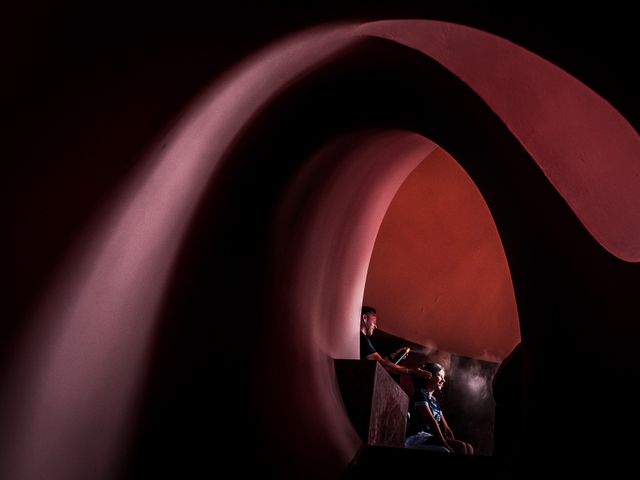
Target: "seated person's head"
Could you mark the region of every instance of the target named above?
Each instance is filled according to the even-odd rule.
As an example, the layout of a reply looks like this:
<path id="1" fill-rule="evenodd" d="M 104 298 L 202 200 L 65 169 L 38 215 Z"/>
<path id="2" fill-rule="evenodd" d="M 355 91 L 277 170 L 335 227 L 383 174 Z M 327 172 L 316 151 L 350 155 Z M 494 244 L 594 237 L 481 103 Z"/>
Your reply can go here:
<path id="1" fill-rule="evenodd" d="M 429 379 L 425 379 L 421 377 L 415 376 L 413 378 L 415 388 L 423 388 L 430 391 L 441 390 L 445 382 L 445 372 L 444 368 L 441 364 L 433 362 L 427 362 L 420 367 L 420 369 L 430 372 L 433 376 Z"/>

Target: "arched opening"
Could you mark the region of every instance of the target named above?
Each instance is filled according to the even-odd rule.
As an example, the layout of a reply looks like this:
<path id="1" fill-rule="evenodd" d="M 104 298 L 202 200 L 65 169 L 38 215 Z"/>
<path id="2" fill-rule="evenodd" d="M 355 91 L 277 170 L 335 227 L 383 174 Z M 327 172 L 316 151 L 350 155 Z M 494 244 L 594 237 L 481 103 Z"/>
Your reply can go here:
<path id="1" fill-rule="evenodd" d="M 277 319 L 290 318 L 290 323 L 279 322 L 277 329 L 268 331 L 268 344 L 282 355 L 286 352 L 291 365 L 286 376 L 274 380 L 272 375 L 268 385 L 274 396 L 270 401 L 271 413 L 281 408 L 282 392 L 290 390 L 291 398 L 295 398 L 295 390 L 302 384 L 305 391 L 322 391 L 320 395 L 299 398 L 295 404 L 287 404 L 283 417 L 300 408 L 299 416 L 304 419 L 307 409 L 326 413 L 331 420 L 315 426 L 322 431 L 322 438 L 331 440 L 331 448 L 340 447 L 342 451 L 355 453 L 360 441 L 347 426 L 348 422 L 339 391 L 326 382 L 333 374 L 332 358 L 358 358 L 358 317 L 365 293 L 365 282 L 379 229 L 394 197 L 412 171 L 438 148 L 433 142 L 413 132 L 398 130 L 365 130 L 336 138 L 309 158 L 293 180 L 283 200 L 276 227 L 278 233 L 273 245 L 277 275 L 270 293 L 272 314 Z M 515 309 L 514 298 L 504 254 L 488 209 L 469 177 L 452 161 L 484 210 L 484 220 L 489 222 L 509 296 L 504 302 Z M 489 396 L 481 409 L 485 419 L 476 422 L 492 430 L 492 404 Z M 492 453 L 492 439 L 490 434 L 483 439 L 482 453 Z M 285 357 L 274 358 L 270 356 L 268 369 L 271 373 Z M 456 336 L 462 345 L 466 337 L 463 329 L 455 328 Z M 473 378 L 480 390 L 489 388 L 490 376 L 486 375 L 481 386 Z M 517 319 L 513 310 L 510 327 L 518 332 Z M 502 317 L 492 328 L 501 331 L 505 321 Z M 506 356 L 513 344 L 502 347 Z M 316 350 L 312 352 L 302 346 L 313 345 Z M 310 354 L 315 360 L 308 360 Z"/>
<path id="2" fill-rule="evenodd" d="M 459 437 L 472 443 L 479 454 L 492 454 L 493 448 L 494 402 L 492 392 L 492 378 L 499 364 L 520 340 L 516 302 L 506 257 L 493 218 L 477 187 L 455 160 L 442 149 L 437 148 L 416 167 L 402 184 L 389 206 L 378 232 L 369 266 L 363 302 L 378 309 L 378 329 L 372 334 L 372 341 L 382 354 L 388 354 L 411 342 L 412 351 L 402 365 L 418 366 L 425 361 L 436 361 L 445 367 L 448 380 L 440 398 L 450 424 Z M 409 396 L 413 388 L 409 378 L 402 377 L 401 384 Z"/>

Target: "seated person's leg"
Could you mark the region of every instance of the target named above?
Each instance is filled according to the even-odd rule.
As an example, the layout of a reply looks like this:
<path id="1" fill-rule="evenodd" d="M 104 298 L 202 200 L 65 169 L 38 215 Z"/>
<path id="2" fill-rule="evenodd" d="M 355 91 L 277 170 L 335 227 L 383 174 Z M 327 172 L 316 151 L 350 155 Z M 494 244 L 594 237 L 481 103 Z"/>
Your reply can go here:
<path id="1" fill-rule="evenodd" d="M 448 444 L 452 447 L 455 453 L 472 454 L 473 452 L 473 447 L 465 442 L 455 439 L 446 438 Z"/>

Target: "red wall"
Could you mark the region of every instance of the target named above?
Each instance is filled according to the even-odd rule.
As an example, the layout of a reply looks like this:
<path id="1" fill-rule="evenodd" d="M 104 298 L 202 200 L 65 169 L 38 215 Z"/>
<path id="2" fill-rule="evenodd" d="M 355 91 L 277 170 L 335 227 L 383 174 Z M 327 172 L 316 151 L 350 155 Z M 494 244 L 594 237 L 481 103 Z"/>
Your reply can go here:
<path id="1" fill-rule="evenodd" d="M 378 308 L 378 324 L 381 329 L 419 343 L 471 357 L 498 360 L 503 359 L 518 341 L 520 336 L 516 304 L 509 270 L 502 245 L 492 216 L 479 191 L 459 164 L 442 149 L 437 149 L 422 162 L 404 182 L 388 209 L 376 240 L 366 283 L 365 302 Z"/>

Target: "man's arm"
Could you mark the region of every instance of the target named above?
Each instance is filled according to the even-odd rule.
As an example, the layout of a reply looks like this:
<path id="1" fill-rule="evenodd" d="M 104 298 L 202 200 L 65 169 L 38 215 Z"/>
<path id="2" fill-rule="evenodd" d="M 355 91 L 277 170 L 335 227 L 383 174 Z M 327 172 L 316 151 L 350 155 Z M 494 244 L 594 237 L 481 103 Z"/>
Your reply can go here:
<path id="1" fill-rule="evenodd" d="M 375 353 L 370 354 L 365 357 L 368 360 L 373 360 L 378 361 L 381 365 L 386 370 L 390 373 L 395 374 L 399 374 L 416 375 L 428 379 L 432 377 L 431 373 L 423 370 L 397 365 L 389 360 L 382 357 L 378 352 L 373 352 Z"/>
<path id="2" fill-rule="evenodd" d="M 386 358 L 392 362 L 393 363 L 397 364 L 408 355 L 410 348 L 404 346 L 399 348 L 393 352 L 387 355 Z"/>

